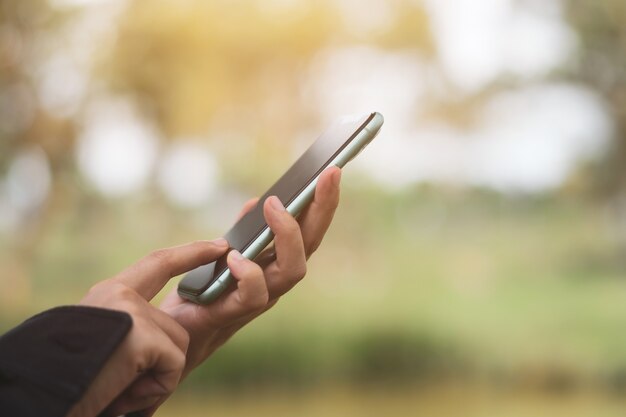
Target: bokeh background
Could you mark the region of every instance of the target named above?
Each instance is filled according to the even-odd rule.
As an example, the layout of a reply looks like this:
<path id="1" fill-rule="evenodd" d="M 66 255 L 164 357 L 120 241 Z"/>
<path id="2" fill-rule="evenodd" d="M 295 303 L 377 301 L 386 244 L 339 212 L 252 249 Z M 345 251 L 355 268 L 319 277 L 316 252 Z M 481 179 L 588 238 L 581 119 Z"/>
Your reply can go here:
<path id="1" fill-rule="evenodd" d="M 155 248 L 218 236 L 230 227 L 243 201 L 264 191 L 335 117 L 345 114 L 382 111 L 387 121 L 380 135 L 344 172 L 342 203 L 324 245 L 312 259 L 308 278 L 266 315 L 254 322 L 190 377 L 157 416 L 245 415 L 358 416 L 400 415 L 453 416 L 623 416 L 626 388 L 626 3 L 620 0 L 255 0 L 1 0 L 0 11 L 0 328 L 4 331 L 40 310 L 77 301 L 93 283 L 108 277 Z"/>

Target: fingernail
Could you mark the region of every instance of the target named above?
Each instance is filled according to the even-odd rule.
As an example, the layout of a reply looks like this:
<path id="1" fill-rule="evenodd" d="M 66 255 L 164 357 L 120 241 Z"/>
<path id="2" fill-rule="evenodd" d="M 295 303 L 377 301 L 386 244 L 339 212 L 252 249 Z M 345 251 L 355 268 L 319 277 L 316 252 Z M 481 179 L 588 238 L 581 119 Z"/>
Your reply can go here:
<path id="1" fill-rule="evenodd" d="M 226 247 L 229 245 L 226 239 L 222 238 L 219 238 L 212 241 L 212 243 L 216 246 L 222 247 Z"/>
<path id="2" fill-rule="evenodd" d="M 335 187 L 339 187 L 341 179 L 342 174 L 342 170 L 340 169 L 339 169 L 335 172 L 334 172 L 332 177 L 333 183 Z"/>
<path id="3" fill-rule="evenodd" d="M 232 250 L 231 252 L 230 250 L 229 257 L 238 262 L 242 261 L 245 259 L 242 254 L 238 251 L 236 250 Z"/>
<path id="4" fill-rule="evenodd" d="M 285 211 L 285 208 L 279 198 L 275 196 L 273 196 L 269 198 L 270 202 L 270 206 L 276 211 Z"/>

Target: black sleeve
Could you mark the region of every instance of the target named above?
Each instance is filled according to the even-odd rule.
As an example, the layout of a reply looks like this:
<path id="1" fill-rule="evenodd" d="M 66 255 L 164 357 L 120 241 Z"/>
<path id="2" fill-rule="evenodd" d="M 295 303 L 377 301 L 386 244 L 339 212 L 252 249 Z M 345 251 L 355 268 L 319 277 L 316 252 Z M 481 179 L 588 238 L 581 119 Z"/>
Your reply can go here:
<path id="1" fill-rule="evenodd" d="M 43 416 L 58 417 L 65 416 L 73 405 L 79 400 L 108 358 L 122 341 L 132 326 L 132 319 L 128 314 L 118 311 L 79 306 L 63 306 L 46 311 L 29 319 L 0 338 L 0 415 L 20 417 L 25 416 Z"/>

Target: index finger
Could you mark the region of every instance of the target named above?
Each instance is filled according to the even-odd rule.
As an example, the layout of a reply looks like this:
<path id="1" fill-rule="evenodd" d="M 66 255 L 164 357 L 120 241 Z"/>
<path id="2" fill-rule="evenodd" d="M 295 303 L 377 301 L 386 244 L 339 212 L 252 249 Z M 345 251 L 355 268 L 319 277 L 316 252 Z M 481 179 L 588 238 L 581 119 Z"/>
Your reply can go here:
<path id="1" fill-rule="evenodd" d="M 225 239 L 220 238 L 213 241 L 198 241 L 187 244 L 155 251 L 120 273 L 114 278 L 131 288 L 148 301 L 152 299 L 164 286 L 172 278 L 202 265 L 212 262 L 225 253 L 228 248 L 228 244 Z"/>

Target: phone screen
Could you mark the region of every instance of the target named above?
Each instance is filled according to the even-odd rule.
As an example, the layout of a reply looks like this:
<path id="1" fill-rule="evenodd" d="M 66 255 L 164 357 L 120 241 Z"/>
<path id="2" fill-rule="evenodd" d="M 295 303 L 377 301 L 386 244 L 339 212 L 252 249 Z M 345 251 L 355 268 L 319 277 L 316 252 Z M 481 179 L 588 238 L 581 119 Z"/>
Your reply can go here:
<path id="1" fill-rule="evenodd" d="M 253 209 L 241 218 L 224 236 L 231 248 L 242 252 L 262 233 L 268 228 L 263 215 L 263 204 L 266 199 L 273 195 L 277 196 L 286 207 L 325 169 L 334 158 L 370 121 L 375 116 L 372 115 L 340 121 L 331 127 L 317 139 L 285 173 L 260 199 Z M 179 289 L 185 292 L 193 294 L 199 294 L 205 291 L 227 268 L 226 253 L 216 261 L 198 268 L 187 274 L 179 284 Z"/>

